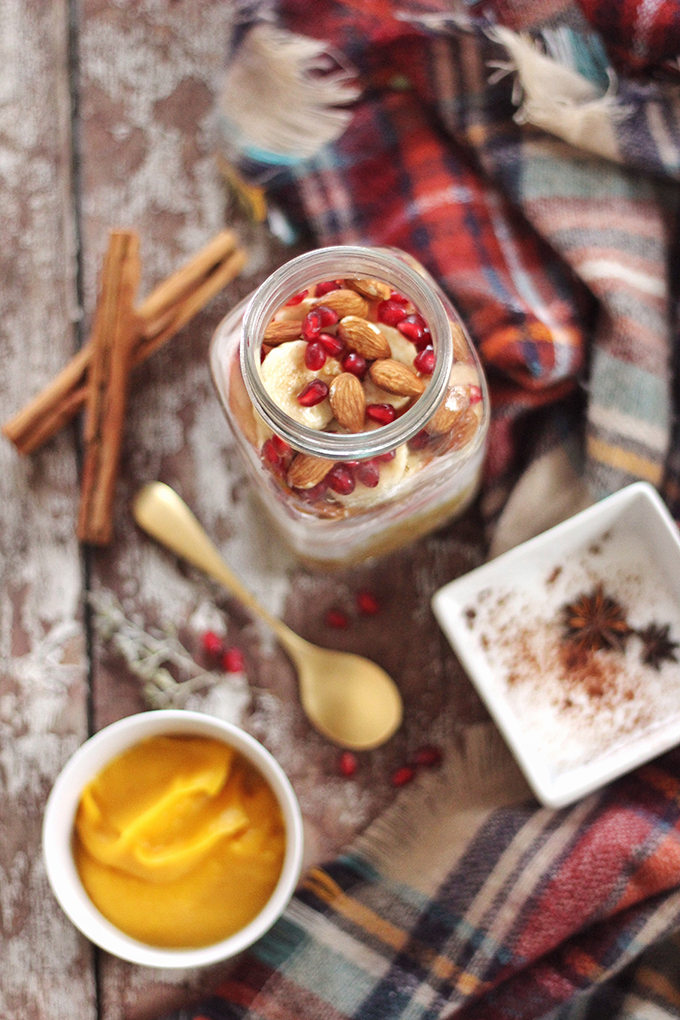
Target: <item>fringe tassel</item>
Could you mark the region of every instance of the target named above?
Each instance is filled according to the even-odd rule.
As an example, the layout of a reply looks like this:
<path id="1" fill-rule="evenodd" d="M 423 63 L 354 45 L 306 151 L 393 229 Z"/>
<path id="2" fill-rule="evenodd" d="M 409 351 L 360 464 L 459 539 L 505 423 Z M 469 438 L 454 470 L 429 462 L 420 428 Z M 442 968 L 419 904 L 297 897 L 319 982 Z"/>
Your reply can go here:
<path id="1" fill-rule="evenodd" d="M 616 77 L 610 72 L 610 85 L 604 94 L 585 77 L 564 64 L 543 53 L 535 42 L 525 35 L 516 33 L 502 26 L 495 26 L 486 30 L 489 38 L 507 49 L 511 60 L 490 62 L 489 66 L 497 68 L 489 79 L 492 84 L 511 72 L 517 74 L 512 100 L 519 108 L 514 118 L 517 123 L 534 125 L 576 146 L 614 160 L 620 159 L 614 124 L 630 114 L 629 108 L 621 105 L 616 96 Z"/>
<path id="2" fill-rule="evenodd" d="M 220 104 L 223 121 L 221 128 L 228 156 L 241 155 L 264 163 L 289 164 L 313 156 L 325 145 L 336 140 L 344 131 L 351 117 L 351 111 L 340 108 L 358 99 L 360 92 L 355 73 L 337 54 L 332 54 L 323 42 L 290 32 L 270 23 L 261 22 L 254 25 L 242 38 L 226 74 Z"/>
<path id="3" fill-rule="evenodd" d="M 500 806 L 532 799 L 532 794 L 500 733 L 492 722 L 468 727 L 462 732 L 459 745 L 448 748 L 442 769 L 438 772 L 421 776 L 414 785 L 404 790 L 393 804 L 352 844 L 351 851 L 364 859 L 380 873 L 410 884 L 429 896 L 442 877 L 438 872 L 428 871 L 433 865 L 447 873 L 475 830 L 492 809 Z"/>

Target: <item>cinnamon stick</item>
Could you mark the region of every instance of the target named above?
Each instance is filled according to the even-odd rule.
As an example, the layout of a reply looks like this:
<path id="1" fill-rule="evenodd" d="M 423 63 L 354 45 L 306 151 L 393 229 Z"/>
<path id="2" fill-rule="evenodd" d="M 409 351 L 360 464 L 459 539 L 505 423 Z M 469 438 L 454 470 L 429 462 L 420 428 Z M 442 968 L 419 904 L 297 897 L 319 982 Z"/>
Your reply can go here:
<path id="1" fill-rule="evenodd" d="M 134 308 L 140 275 L 139 238 L 135 232 L 118 230 L 111 233 L 102 273 L 100 291 L 95 317 L 88 377 L 84 436 L 85 448 L 83 465 L 80 510 L 77 532 L 81 542 L 103 545 L 111 540 L 113 528 L 112 512 L 113 500 L 122 444 L 129 377 L 134 348 L 144 327 Z"/>
<path id="2" fill-rule="evenodd" d="M 134 352 L 134 365 L 139 364 L 175 335 L 184 325 L 242 270 L 246 257 L 244 252 L 236 247 L 236 238 L 232 230 L 224 230 L 175 273 L 156 287 L 136 311 L 145 323 Z M 48 386 L 3 425 L 2 432 L 22 454 L 29 454 L 37 449 L 73 418 L 84 404 L 86 391 L 85 380 L 93 349 L 91 338 Z"/>

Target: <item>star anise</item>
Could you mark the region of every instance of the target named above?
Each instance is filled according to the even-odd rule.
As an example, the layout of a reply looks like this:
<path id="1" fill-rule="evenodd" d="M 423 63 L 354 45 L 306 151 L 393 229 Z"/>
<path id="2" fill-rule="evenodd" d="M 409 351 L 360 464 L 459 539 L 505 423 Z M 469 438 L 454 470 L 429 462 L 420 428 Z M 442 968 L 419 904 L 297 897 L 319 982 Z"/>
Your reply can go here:
<path id="1" fill-rule="evenodd" d="M 658 670 L 664 660 L 678 662 L 674 649 L 679 648 L 679 643 L 671 640 L 669 636 L 670 624 L 662 626 L 652 622 L 647 627 L 636 632 L 644 644 L 641 656 L 643 662 Z"/>
<path id="2" fill-rule="evenodd" d="M 609 648 L 623 650 L 626 640 L 632 631 L 626 620 L 624 610 L 616 600 L 604 593 L 603 586 L 600 582 L 591 594 L 580 594 L 575 601 L 565 605 L 564 610 L 567 631 L 566 638 L 582 651 L 592 651 Z"/>

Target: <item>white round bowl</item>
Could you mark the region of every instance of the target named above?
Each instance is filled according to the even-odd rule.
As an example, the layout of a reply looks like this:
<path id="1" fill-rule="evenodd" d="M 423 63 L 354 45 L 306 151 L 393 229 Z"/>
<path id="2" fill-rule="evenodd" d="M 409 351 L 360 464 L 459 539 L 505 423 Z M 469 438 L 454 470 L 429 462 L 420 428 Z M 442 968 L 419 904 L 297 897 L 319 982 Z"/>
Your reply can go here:
<path id="1" fill-rule="evenodd" d="M 265 933 L 280 916 L 291 898 L 299 879 L 303 849 L 303 833 L 301 813 L 294 791 L 280 765 L 260 743 L 240 728 L 212 716 L 183 710 L 158 710 L 127 717 L 105 728 L 84 743 L 68 762 L 59 776 L 47 801 L 43 825 L 43 853 L 49 882 L 61 907 L 76 927 L 92 942 L 119 958 L 138 964 L 162 968 L 185 968 L 203 966 L 227 959 L 246 949 Z M 102 916 L 85 891 L 75 865 L 72 850 L 74 820 L 83 789 L 107 763 L 133 745 L 159 734 L 177 734 L 203 736 L 221 740 L 236 749 L 260 771 L 279 801 L 285 823 L 286 849 L 280 878 L 267 904 L 247 926 L 220 942 L 200 948 L 172 949 L 150 946 L 126 935 Z"/>

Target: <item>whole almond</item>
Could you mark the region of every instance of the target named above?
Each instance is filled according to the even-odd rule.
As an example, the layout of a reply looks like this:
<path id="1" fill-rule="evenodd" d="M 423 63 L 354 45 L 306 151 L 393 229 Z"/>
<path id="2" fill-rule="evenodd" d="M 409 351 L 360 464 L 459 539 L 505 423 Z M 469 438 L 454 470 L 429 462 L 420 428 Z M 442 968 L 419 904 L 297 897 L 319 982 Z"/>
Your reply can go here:
<path id="1" fill-rule="evenodd" d="M 365 317 L 368 311 L 368 304 L 364 298 L 354 290 L 348 289 L 339 289 L 325 294 L 314 300 L 314 306 L 322 305 L 330 308 L 336 312 L 340 318 L 349 315 Z"/>
<path id="2" fill-rule="evenodd" d="M 432 435 L 442 435 L 453 429 L 461 413 L 467 410 L 469 406 L 469 390 L 467 386 L 453 385 L 449 390 L 445 399 L 425 427 L 426 431 Z"/>
<path id="3" fill-rule="evenodd" d="M 391 354 L 390 346 L 385 336 L 377 326 L 363 318 L 353 315 L 347 315 L 340 320 L 337 329 L 337 334 L 350 348 L 369 360 L 389 358 Z"/>
<path id="4" fill-rule="evenodd" d="M 468 444 L 473 438 L 479 426 L 479 419 L 473 407 L 469 407 L 459 413 L 447 438 L 446 446 L 446 450 L 457 450 L 462 448 Z"/>
<path id="5" fill-rule="evenodd" d="M 352 432 L 361 432 L 364 426 L 366 400 L 362 384 L 355 374 L 345 372 L 335 377 L 330 387 L 329 399 L 334 415 L 340 425 Z"/>
<path id="6" fill-rule="evenodd" d="M 450 320 L 452 345 L 455 362 L 468 362 L 472 360 L 467 340 L 463 331 L 459 324 Z"/>
<path id="7" fill-rule="evenodd" d="M 392 291 L 391 287 L 387 284 L 375 279 L 360 278 L 358 279 L 349 279 L 345 281 L 348 287 L 356 291 L 370 301 L 379 301 L 388 300 Z"/>
<path id="8" fill-rule="evenodd" d="M 310 489 L 320 483 L 332 467 L 334 462 L 330 460 L 299 453 L 294 459 L 287 473 L 287 482 L 291 488 Z"/>
<path id="9" fill-rule="evenodd" d="M 264 333 L 263 341 L 270 346 L 276 346 L 282 343 L 299 339 L 301 336 L 301 325 L 300 321 L 285 320 L 272 320 L 267 326 Z"/>
<path id="10" fill-rule="evenodd" d="M 418 396 L 422 394 L 425 388 L 425 382 L 407 365 L 390 358 L 375 361 L 370 367 L 369 374 L 374 383 L 390 393 L 403 396 Z"/>

